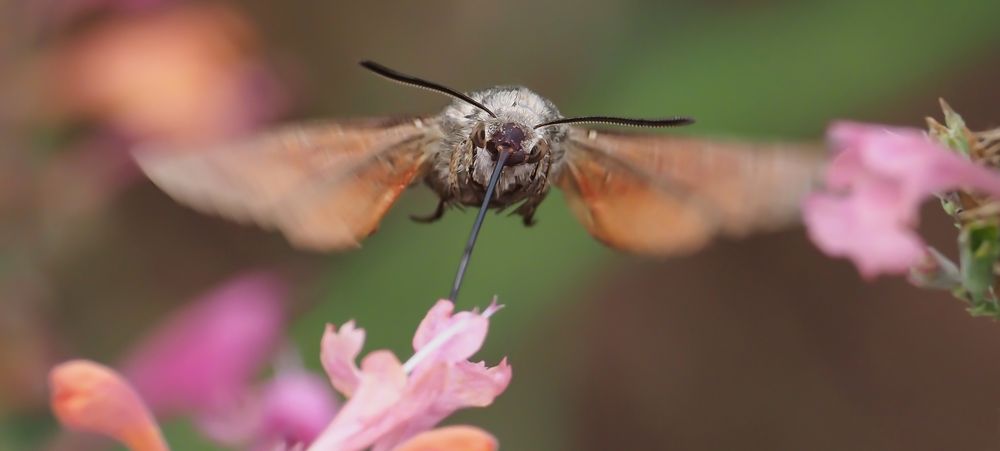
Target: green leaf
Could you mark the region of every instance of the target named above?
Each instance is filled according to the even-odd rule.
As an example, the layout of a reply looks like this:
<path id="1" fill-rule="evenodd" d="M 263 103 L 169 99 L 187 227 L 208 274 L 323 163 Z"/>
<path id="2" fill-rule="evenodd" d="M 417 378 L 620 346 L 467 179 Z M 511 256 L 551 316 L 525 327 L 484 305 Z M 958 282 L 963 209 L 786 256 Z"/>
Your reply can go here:
<path id="1" fill-rule="evenodd" d="M 925 263 L 911 268 L 909 280 L 918 287 L 940 289 L 954 291 L 962 288 L 962 276 L 958 266 L 945 256 L 933 248 L 927 248 L 929 257 Z"/>
<path id="2" fill-rule="evenodd" d="M 967 156 L 970 156 L 972 145 L 969 141 L 968 130 L 963 118 L 956 112 L 942 99 L 941 106 L 944 114 L 945 122 L 944 126 L 935 123 L 931 131 L 931 135 L 935 137 L 942 144 Z"/>
<path id="3" fill-rule="evenodd" d="M 961 259 L 963 285 L 968 291 L 974 306 L 978 307 L 982 302 L 996 303 L 995 299 L 987 297 L 994 281 L 994 265 L 1000 254 L 1000 230 L 996 223 L 986 222 L 968 224 L 961 232 L 959 240 Z"/>
<path id="4" fill-rule="evenodd" d="M 971 316 L 978 317 L 993 317 L 995 318 L 1000 317 L 1000 307 L 994 302 L 987 302 L 980 302 L 967 309 Z"/>

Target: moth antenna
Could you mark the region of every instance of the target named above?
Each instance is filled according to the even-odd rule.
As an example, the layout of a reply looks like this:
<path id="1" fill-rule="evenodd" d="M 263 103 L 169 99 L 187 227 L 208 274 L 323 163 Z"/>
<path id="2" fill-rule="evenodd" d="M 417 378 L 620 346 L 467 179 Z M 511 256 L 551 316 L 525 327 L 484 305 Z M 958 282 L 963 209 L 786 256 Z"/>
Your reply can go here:
<path id="1" fill-rule="evenodd" d="M 534 126 L 534 129 L 555 125 L 567 124 L 590 123 L 605 124 L 636 127 L 672 127 L 689 125 L 695 122 L 694 118 L 681 116 L 661 119 L 641 119 L 603 116 L 583 116 L 585 117 L 564 118 L 542 123 Z"/>
<path id="2" fill-rule="evenodd" d="M 501 151 L 498 155 L 497 163 L 488 182 L 483 201 L 476 218 L 463 254 L 459 264 L 458 269 L 449 298 L 453 302 L 455 302 L 470 260 L 472 252 L 480 230 L 484 221 L 486 213 L 502 171 L 511 152 L 505 151 Z"/>
<path id="3" fill-rule="evenodd" d="M 361 66 L 385 78 L 405 85 L 412 86 L 444 94 L 463 101 L 472 105 L 488 113 L 491 117 L 496 118 L 496 114 L 481 103 L 462 93 L 442 85 L 436 83 L 398 72 L 369 60 L 359 62 Z"/>

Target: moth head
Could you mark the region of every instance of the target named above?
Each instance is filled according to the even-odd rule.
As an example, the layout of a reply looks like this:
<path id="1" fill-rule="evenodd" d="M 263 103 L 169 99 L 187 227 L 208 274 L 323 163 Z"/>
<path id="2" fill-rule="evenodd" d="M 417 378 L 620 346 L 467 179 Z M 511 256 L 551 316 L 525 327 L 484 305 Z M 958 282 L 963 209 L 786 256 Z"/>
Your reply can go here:
<path id="1" fill-rule="evenodd" d="M 483 104 L 465 94 L 442 85 L 398 72 L 371 61 L 362 61 L 361 66 L 379 75 L 394 81 L 444 94 L 474 106 L 490 116 L 486 121 L 477 123 L 470 136 L 470 140 L 477 148 L 487 150 L 496 161 L 501 152 L 510 152 L 506 165 L 515 165 L 538 162 L 548 150 L 550 144 L 537 130 L 547 127 L 586 123 L 606 124 L 624 126 L 647 127 L 669 127 L 693 124 L 693 119 L 686 117 L 674 117 L 662 119 L 638 119 L 607 116 L 588 116 L 557 119 L 529 126 L 523 124 L 501 120 L 496 113 Z"/>
<path id="2" fill-rule="evenodd" d="M 494 121 L 478 123 L 471 132 L 470 141 L 478 149 L 485 149 L 492 157 L 495 162 L 501 151 L 510 153 L 506 165 L 511 166 L 537 162 L 548 149 L 548 142 L 540 133 L 536 133 L 532 127 L 514 122 Z"/>

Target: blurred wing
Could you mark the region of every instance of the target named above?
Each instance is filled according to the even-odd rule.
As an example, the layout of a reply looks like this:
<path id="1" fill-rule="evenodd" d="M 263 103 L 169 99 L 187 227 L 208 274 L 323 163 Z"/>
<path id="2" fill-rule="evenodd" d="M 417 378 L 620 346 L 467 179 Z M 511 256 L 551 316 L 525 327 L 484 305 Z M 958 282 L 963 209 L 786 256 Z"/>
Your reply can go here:
<path id="1" fill-rule="evenodd" d="M 591 234 L 612 247 L 636 253 L 666 255 L 689 253 L 703 246 L 716 234 L 740 236 L 756 230 L 774 229 L 797 220 L 801 200 L 820 176 L 823 163 L 820 153 L 803 146 L 772 146 L 667 136 L 614 134 L 576 129 L 571 132 L 565 163 L 555 176 L 556 183 L 564 191 L 572 209 Z"/>
<path id="2" fill-rule="evenodd" d="M 355 121 L 309 124 L 281 129 L 221 148 L 181 152 L 170 149 L 147 148 L 135 152 L 136 161 L 153 182 L 175 199 L 198 210 L 243 222 L 253 222 L 267 228 L 278 228 L 295 246 L 318 250 L 334 250 L 360 246 L 359 241 L 374 232 L 380 220 L 403 190 L 424 173 L 430 144 L 439 138 L 436 124 L 418 120 L 395 121 L 381 120 L 359 120 Z"/>

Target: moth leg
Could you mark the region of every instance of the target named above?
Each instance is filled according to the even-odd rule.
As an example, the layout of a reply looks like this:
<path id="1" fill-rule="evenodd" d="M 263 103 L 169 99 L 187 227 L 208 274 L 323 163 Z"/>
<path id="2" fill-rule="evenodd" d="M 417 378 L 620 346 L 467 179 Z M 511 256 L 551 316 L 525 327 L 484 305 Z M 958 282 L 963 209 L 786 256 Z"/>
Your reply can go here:
<path id="1" fill-rule="evenodd" d="M 451 156 L 449 163 L 449 173 L 447 179 L 447 189 L 451 198 L 461 198 L 460 187 L 468 185 L 475 159 L 474 154 L 475 149 L 470 140 L 466 140 L 455 149 Z"/>
<path id="2" fill-rule="evenodd" d="M 511 214 L 516 214 L 522 216 L 522 221 L 525 227 L 529 227 L 533 226 L 538 222 L 533 218 L 537 208 L 542 202 L 548 194 L 548 188 L 546 187 L 542 192 L 531 196 L 527 199 L 515 210 Z"/>
<path id="3" fill-rule="evenodd" d="M 534 215 L 537 208 L 546 197 L 550 188 L 548 177 L 550 168 L 551 158 L 550 154 L 546 152 L 540 158 L 533 174 L 531 183 L 527 186 L 528 198 L 511 214 L 517 214 L 522 216 L 524 225 L 527 227 L 533 226 L 536 222 Z"/>
<path id="4" fill-rule="evenodd" d="M 432 223 L 437 221 L 441 219 L 445 212 L 446 206 L 446 202 L 443 198 L 439 200 L 436 208 L 432 213 L 425 215 L 410 215 L 409 218 L 415 222 L 422 223 Z"/>

